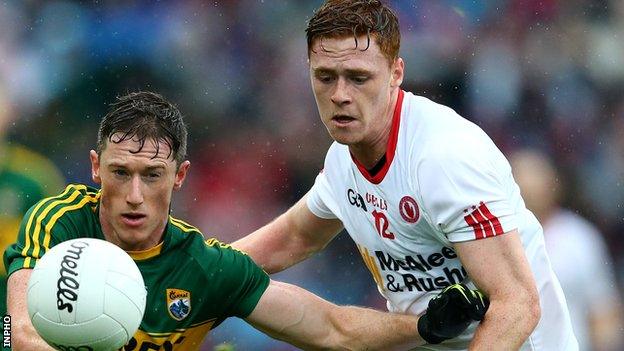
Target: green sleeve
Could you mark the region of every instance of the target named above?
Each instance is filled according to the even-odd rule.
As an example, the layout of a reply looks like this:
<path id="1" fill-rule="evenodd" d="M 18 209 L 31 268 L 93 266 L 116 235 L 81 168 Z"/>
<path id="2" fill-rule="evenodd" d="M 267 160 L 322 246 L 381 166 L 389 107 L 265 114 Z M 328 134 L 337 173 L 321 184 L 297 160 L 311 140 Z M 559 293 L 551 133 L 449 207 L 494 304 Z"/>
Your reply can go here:
<path id="1" fill-rule="evenodd" d="M 255 308 L 261 297 L 269 285 L 270 279 L 267 273 L 261 268 L 247 255 L 227 245 L 219 243 L 216 245 L 220 251 L 219 268 L 222 272 L 221 290 L 224 294 L 226 302 L 226 315 L 244 318 L 248 316 Z"/>
<path id="2" fill-rule="evenodd" d="M 61 195 L 41 200 L 31 207 L 21 221 L 18 234 L 17 241 L 8 247 L 4 254 L 4 263 L 7 268 L 7 276 L 22 268 L 34 268 L 38 259 L 42 257 L 48 249 L 60 242 L 77 237 L 80 232 L 75 224 L 77 218 L 82 217 L 73 210 L 81 208 L 90 198 L 85 199 L 84 193 L 87 188 L 81 185 L 69 185 Z"/>
<path id="3" fill-rule="evenodd" d="M 5 266 L 7 270 L 7 276 L 22 268 L 34 268 L 34 262 L 32 256 L 33 250 L 33 244 L 32 237 L 29 237 L 28 249 L 25 249 L 27 245 L 26 242 L 26 229 L 30 218 L 37 215 L 33 214 L 39 207 L 43 206 L 46 199 L 36 202 L 25 214 L 20 224 L 17 239 L 17 241 L 7 247 L 3 257 Z M 25 262 L 27 257 L 31 257 L 29 261 L 33 261 L 33 262 Z M 32 219 L 31 221 L 31 228 L 32 226 Z"/>

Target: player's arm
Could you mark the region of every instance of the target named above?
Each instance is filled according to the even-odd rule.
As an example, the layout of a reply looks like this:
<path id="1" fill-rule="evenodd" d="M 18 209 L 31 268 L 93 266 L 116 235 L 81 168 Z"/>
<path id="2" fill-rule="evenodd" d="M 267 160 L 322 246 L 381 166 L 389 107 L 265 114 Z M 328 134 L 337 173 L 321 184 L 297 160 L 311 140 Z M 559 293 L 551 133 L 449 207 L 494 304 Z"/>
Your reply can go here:
<path id="1" fill-rule="evenodd" d="M 32 273 L 32 269 L 21 269 L 10 275 L 7 284 L 7 312 L 11 317 L 11 327 L 12 349 L 16 351 L 36 351 L 55 350 L 42 339 L 39 336 L 35 330 L 28 315 L 27 302 L 27 288 L 29 279 Z"/>
<path id="2" fill-rule="evenodd" d="M 308 209 L 305 195 L 294 206 L 271 222 L 231 245 L 250 255 L 254 261 L 270 274 L 278 272 L 291 266 L 307 258 L 327 245 L 343 227 L 341 222 L 336 219 L 323 219 L 316 216 Z"/>
<path id="3" fill-rule="evenodd" d="M 283 340 L 306 350 L 326 349 L 339 350 L 370 350 L 387 349 L 420 345 L 424 343 L 417 330 L 418 317 L 410 315 L 391 314 L 358 307 L 334 305 L 303 289 L 286 283 L 272 281 L 255 308 L 246 320 L 256 328 L 277 339 Z"/>
<path id="4" fill-rule="evenodd" d="M 457 284 L 446 289 L 431 302 L 425 314 L 420 317 L 410 315 L 382 312 L 370 309 L 352 306 L 337 306 L 301 288 L 286 283 L 271 281 L 255 308 L 245 319 L 256 328 L 277 339 L 283 340 L 304 349 L 343 350 L 379 350 L 406 349 L 429 342 L 436 343 L 455 337 L 460 334 L 475 320 L 481 320 L 487 310 L 487 299 L 478 292 L 469 290 L 463 285 Z"/>
<path id="5" fill-rule="evenodd" d="M 541 312 L 538 291 L 517 230 L 512 230 L 504 234 L 485 239 L 461 242 L 455 244 L 456 251 L 465 269 L 476 284 L 490 299 L 490 306 L 485 318 L 478 327 L 470 347 L 471 350 L 517 350 L 529 336 L 539 321 Z"/>

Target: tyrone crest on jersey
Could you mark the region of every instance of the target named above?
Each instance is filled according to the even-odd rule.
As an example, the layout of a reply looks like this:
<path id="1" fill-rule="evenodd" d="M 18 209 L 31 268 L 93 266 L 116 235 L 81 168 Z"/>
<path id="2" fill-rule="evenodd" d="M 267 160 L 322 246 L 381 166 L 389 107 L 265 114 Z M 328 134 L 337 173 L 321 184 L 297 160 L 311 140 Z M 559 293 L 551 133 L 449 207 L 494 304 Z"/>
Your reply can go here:
<path id="1" fill-rule="evenodd" d="M 420 217 L 420 213 L 418 205 L 412 197 L 408 196 L 404 196 L 399 203 L 399 211 L 401 216 L 406 222 L 411 223 L 416 223 Z"/>
<path id="2" fill-rule="evenodd" d="M 166 295 L 168 311 L 171 317 L 176 320 L 180 321 L 187 317 L 191 310 L 191 295 L 189 291 L 178 289 L 166 289 Z"/>

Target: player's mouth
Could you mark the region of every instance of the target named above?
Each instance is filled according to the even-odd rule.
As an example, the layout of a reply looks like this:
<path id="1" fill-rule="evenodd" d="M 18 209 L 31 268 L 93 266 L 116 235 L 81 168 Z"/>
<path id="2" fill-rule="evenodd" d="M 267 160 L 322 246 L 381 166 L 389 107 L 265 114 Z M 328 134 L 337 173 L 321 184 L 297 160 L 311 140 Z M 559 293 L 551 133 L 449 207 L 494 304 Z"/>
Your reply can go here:
<path id="1" fill-rule="evenodd" d="M 122 213 L 122 215 L 121 215 L 123 223 L 130 227 L 138 227 L 142 225 L 144 223 L 147 216 L 144 214 L 136 212 L 131 212 L 127 213 Z"/>
<path id="2" fill-rule="evenodd" d="M 356 120 L 355 118 L 348 115 L 343 115 L 339 114 L 341 115 L 335 115 L 332 117 L 332 121 L 339 126 L 345 126 L 352 122 Z"/>

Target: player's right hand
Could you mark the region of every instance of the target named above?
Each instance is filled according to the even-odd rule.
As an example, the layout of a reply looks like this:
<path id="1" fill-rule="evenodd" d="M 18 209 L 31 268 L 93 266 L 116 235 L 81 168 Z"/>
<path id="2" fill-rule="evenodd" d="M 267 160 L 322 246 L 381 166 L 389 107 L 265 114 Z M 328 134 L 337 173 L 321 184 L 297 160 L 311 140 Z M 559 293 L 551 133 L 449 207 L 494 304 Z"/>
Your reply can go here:
<path id="1" fill-rule="evenodd" d="M 438 344 L 445 340 L 453 338 L 464 332 L 473 321 L 481 321 L 484 317 L 489 306 L 489 300 L 479 290 L 471 290 L 463 284 L 459 283 L 450 286 L 446 288 L 435 297 L 429 301 L 427 311 L 418 319 L 418 330 L 421 337 L 427 342 L 431 344 Z"/>

